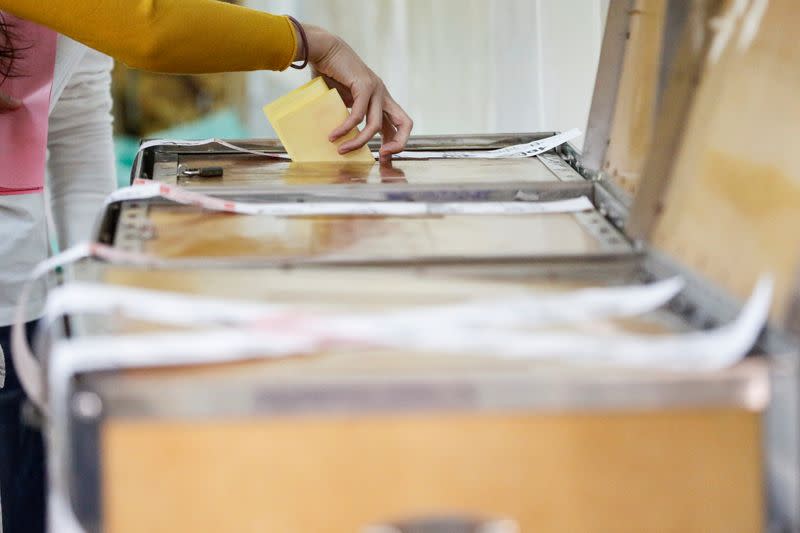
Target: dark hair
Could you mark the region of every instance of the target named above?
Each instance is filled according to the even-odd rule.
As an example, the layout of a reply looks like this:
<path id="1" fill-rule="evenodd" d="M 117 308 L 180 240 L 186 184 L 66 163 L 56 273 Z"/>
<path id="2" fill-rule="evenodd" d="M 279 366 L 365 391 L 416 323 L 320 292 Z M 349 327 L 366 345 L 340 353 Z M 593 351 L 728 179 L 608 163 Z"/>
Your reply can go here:
<path id="1" fill-rule="evenodd" d="M 14 43 L 13 26 L 5 20 L 5 18 L 0 12 L 0 86 L 7 78 L 15 76 L 14 62 L 19 56 L 19 49 L 15 47 Z"/>

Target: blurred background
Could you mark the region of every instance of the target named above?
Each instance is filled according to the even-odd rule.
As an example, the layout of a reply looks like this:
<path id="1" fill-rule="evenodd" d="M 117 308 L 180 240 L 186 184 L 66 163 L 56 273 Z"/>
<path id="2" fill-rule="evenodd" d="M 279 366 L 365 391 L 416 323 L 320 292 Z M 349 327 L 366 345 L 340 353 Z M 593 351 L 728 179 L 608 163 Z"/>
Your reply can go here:
<path id="1" fill-rule="evenodd" d="M 343 37 L 385 81 L 393 95 L 415 120 L 415 134 L 497 133 L 585 128 L 593 89 L 608 0 L 242 0 L 231 2 L 270 12 L 291 14 L 303 21 L 318 24 Z M 309 72 L 265 72 L 188 76 L 171 76 L 135 71 L 118 64 L 114 73 L 115 126 L 119 181 L 126 185 L 139 139 L 166 137 L 181 139 L 267 137 L 276 136 L 261 111 L 263 105 L 309 80 Z"/>

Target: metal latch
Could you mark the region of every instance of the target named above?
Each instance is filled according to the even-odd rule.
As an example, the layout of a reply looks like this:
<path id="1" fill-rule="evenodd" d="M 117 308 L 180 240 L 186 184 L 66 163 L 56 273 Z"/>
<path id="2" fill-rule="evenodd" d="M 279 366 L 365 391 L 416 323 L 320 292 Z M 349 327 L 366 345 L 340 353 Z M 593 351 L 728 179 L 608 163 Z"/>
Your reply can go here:
<path id="1" fill-rule="evenodd" d="M 178 167 L 178 176 L 183 177 L 217 178 L 223 176 L 224 172 L 223 167 L 218 166 L 187 168 L 182 165 Z"/>

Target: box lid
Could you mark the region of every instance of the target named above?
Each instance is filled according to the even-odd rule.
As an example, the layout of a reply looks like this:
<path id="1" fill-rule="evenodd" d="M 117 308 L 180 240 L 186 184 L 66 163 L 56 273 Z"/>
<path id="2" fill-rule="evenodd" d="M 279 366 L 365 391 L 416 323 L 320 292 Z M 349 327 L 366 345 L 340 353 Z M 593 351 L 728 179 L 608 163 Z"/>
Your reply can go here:
<path id="1" fill-rule="evenodd" d="M 629 235 L 645 242 L 738 297 L 745 298 L 760 275 L 771 274 L 776 283 L 773 319 L 785 327 L 790 314 L 800 255 L 795 229 L 800 225 L 800 169 L 795 160 L 800 137 L 800 105 L 796 104 L 800 88 L 800 50 L 797 46 L 796 30 L 800 15 L 794 0 L 727 2 L 709 0 L 693 3 L 664 95 L 655 130 L 655 142 L 644 166 L 643 179 L 625 229 Z"/>
<path id="2" fill-rule="evenodd" d="M 666 67 L 673 53 L 672 43 L 676 41 L 674 35 L 680 28 L 686 2 L 673 2 L 668 10 L 667 0 L 610 0 L 606 26 L 586 136 L 585 149 L 581 164 L 591 173 L 611 183 L 629 196 L 636 194 L 645 159 L 650 150 L 657 109 L 666 75 Z"/>

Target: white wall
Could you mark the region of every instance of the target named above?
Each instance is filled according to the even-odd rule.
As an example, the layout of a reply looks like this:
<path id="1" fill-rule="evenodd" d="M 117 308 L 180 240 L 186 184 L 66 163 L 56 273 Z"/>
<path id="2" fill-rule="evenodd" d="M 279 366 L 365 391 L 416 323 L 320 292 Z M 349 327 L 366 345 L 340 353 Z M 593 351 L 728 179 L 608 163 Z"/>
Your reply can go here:
<path id="1" fill-rule="evenodd" d="M 409 111 L 416 123 L 415 133 L 479 133 L 560 130 L 586 126 L 608 0 L 249 0 L 249 6 L 277 13 L 290 13 L 302 20 L 319 24 L 344 37 L 384 79 L 396 99 Z M 250 94 L 250 126 L 259 136 L 273 136 L 259 110 L 263 104 L 298 85 L 308 74 L 290 73 L 256 73 L 251 75 Z"/>

